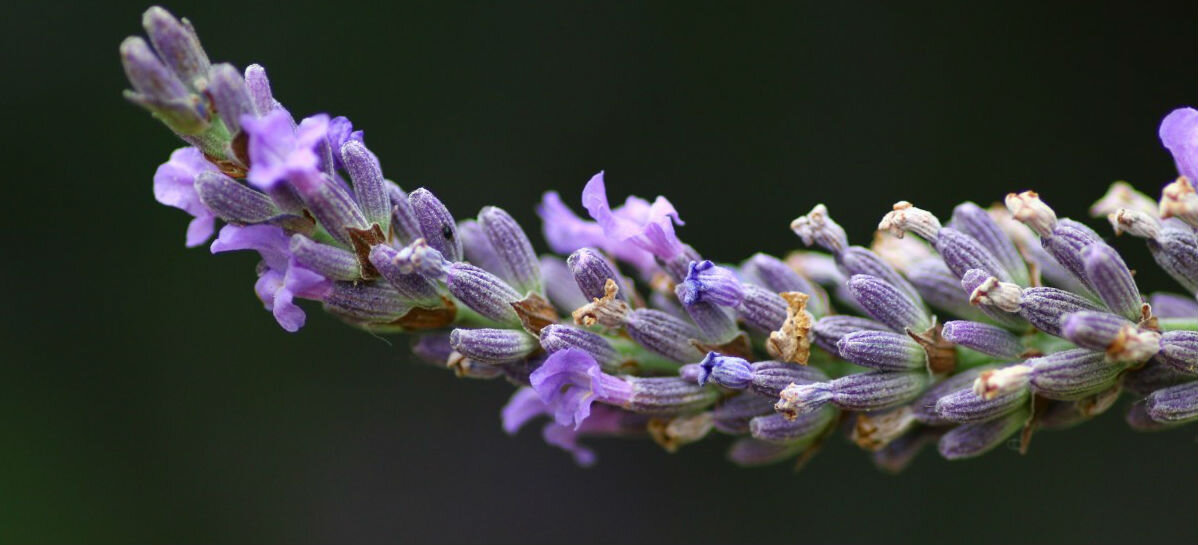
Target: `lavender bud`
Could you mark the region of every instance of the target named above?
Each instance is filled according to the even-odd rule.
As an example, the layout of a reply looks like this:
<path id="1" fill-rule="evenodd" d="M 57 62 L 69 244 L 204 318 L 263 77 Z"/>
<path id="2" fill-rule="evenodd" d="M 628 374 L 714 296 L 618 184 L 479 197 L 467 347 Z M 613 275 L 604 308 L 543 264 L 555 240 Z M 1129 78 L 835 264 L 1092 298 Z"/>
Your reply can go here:
<path id="1" fill-rule="evenodd" d="M 1041 287 L 1025 289 L 1022 293 L 1019 314 L 1035 327 L 1051 335 L 1061 336 L 1060 324 L 1063 316 L 1070 313 L 1085 311 L 1102 311 L 1097 306 L 1089 300 L 1075 294 L 1054 288 Z"/>
<path id="2" fill-rule="evenodd" d="M 995 366 L 988 365 L 971 368 L 950 376 L 930 387 L 911 404 L 912 414 L 916 421 L 928 426 L 939 426 L 951 423 L 936 411 L 936 404 L 939 399 L 965 388 L 971 388 L 978 376 L 987 371 L 995 369 Z"/>
<path id="3" fill-rule="evenodd" d="M 1160 362 L 1178 371 L 1192 375 L 1198 375 L 1198 332 L 1192 331 L 1169 331 L 1160 336 L 1160 350 L 1155 359 Z"/>
<path id="4" fill-rule="evenodd" d="M 127 78 L 135 90 L 125 92 L 125 98 L 147 109 L 176 132 L 186 135 L 198 134 L 208 127 L 208 115 L 199 99 L 158 59 L 145 41 L 137 37 L 129 37 L 120 45 L 120 54 Z"/>
<path id="5" fill-rule="evenodd" d="M 410 244 L 400 249 L 394 254 L 389 254 L 388 257 L 393 265 L 398 268 L 399 272 L 405 274 L 418 274 L 432 281 L 445 281 L 447 268 L 451 265 L 437 250 L 430 247 L 423 238 L 418 238 Z"/>
<path id="6" fill-rule="evenodd" d="M 1160 431 L 1174 427 L 1170 424 L 1166 424 L 1153 420 L 1147 411 L 1146 403 L 1142 400 L 1130 405 L 1125 416 L 1125 421 L 1134 431 L 1143 432 L 1149 432 Z"/>
<path id="7" fill-rule="evenodd" d="M 972 202 L 966 202 L 954 208 L 950 226 L 975 239 L 995 257 L 1001 265 L 1010 275 L 1012 282 L 1026 286 L 1030 279 L 1026 264 L 1011 240 L 993 218 L 984 210 Z"/>
<path id="8" fill-rule="evenodd" d="M 540 267 L 546 294 L 551 303 L 560 310 L 569 313 L 589 302 L 578 287 L 573 274 L 564 260 L 553 256 L 543 256 L 540 262 Z M 471 237 L 467 235 L 467 231 L 459 225 L 459 231 L 462 236 L 467 258 L 471 261 L 475 261 L 471 256 L 469 246 L 465 244 Z"/>
<path id="9" fill-rule="evenodd" d="M 209 72 L 206 91 L 211 98 L 216 111 L 219 115 L 231 134 L 237 134 L 240 130 L 240 118 L 245 115 L 258 115 L 247 91 L 245 82 L 241 74 L 231 64 L 222 63 L 212 66 Z"/>
<path id="10" fill-rule="evenodd" d="M 1158 390 L 1145 399 L 1145 409 L 1152 420 L 1163 423 L 1178 424 L 1198 420 L 1198 382 L 1190 382 Z"/>
<path id="11" fill-rule="evenodd" d="M 747 388 L 760 395 L 767 396 L 775 400 L 780 396 L 781 391 L 792 384 L 806 384 L 829 381 L 827 376 L 823 371 L 816 367 L 776 361 L 760 361 L 752 364 L 752 381 Z"/>
<path id="12" fill-rule="evenodd" d="M 937 250 L 950 270 L 957 276 L 962 277 L 969 271 L 976 269 L 982 270 L 1004 282 L 1012 282 L 1013 278 L 1007 270 L 990 251 L 975 239 L 950 227 L 942 229 L 936 245 Z"/>
<path id="13" fill-rule="evenodd" d="M 1168 293 L 1157 292 L 1149 295 L 1149 301 L 1154 315 L 1160 318 L 1193 318 L 1198 317 L 1198 301 L 1194 297 L 1177 295 Z"/>
<path id="14" fill-rule="evenodd" d="M 876 277 L 865 275 L 855 275 L 848 280 L 847 288 L 855 300 L 873 317 L 896 331 L 910 330 L 916 332 L 923 332 L 932 327 L 932 320 L 919 302 L 911 299 L 893 286 Z"/>
<path id="15" fill-rule="evenodd" d="M 1104 303 L 1115 313 L 1132 320 L 1140 320 L 1143 301 L 1130 271 L 1116 250 L 1105 243 L 1099 242 L 1090 245 L 1083 249 L 1082 254 L 1086 277 Z"/>
<path id="16" fill-rule="evenodd" d="M 889 329 L 886 325 L 870 319 L 848 315 L 833 315 L 824 317 L 816 321 L 812 329 L 813 341 L 826 351 L 832 354 L 839 354 L 837 344 L 842 337 L 851 333 L 864 330 L 877 331 L 888 331 Z"/>
<path id="17" fill-rule="evenodd" d="M 360 280 L 362 277 L 360 263 L 355 254 L 341 248 L 316 242 L 300 234 L 296 234 L 291 237 L 289 244 L 289 250 L 299 264 L 325 277 L 333 280 L 348 281 Z"/>
<path id="18" fill-rule="evenodd" d="M 590 354 L 605 370 L 616 370 L 622 365 L 623 359 L 614 347 L 602 336 L 596 333 L 572 326 L 561 324 L 552 324 L 543 328 L 540 333 L 540 345 L 548 354 L 571 348 L 579 349 Z"/>
<path id="19" fill-rule="evenodd" d="M 614 264 L 597 250 L 590 248 L 581 248 L 570 255 L 566 261 L 569 268 L 579 289 L 588 300 L 605 297 L 605 284 L 608 279 L 614 280 L 619 288 L 616 297 L 623 301 L 628 302 L 626 283 Z"/>
<path id="20" fill-rule="evenodd" d="M 897 474 L 907 467 L 927 444 L 938 438 L 937 432 L 926 428 L 919 428 L 892 440 L 883 447 L 873 453 L 873 461 L 878 468 L 893 474 Z"/>
<path id="21" fill-rule="evenodd" d="M 522 331 L 509 329 L 468 329 L 456 328 L 450 333 L 450 343 L 454 350 L 466 357 L 482 363 L 499 364 L 520 360 L 532 354 L 538 347 L 537 340 Z"/>
<path id="22" fill-rule="evenodd" d="M 744 290 L 735 275 L 728 269 L 717 266 L 709 260 L 690 262 L 688 273 L 684 280 L 676 288 L 676 293 L 684 305 L 692 305 L 699 302 L 705 302 L 715 305 L 726 307 L 735 307 L 739 305 L 744 296 Z"/>
<path id="23" fill-rule="evenodd" d="M 873 276 L 905 293 L 912 301 L 920 301 L 919 294 L 910 283 L 889 264 L 884 261 L 875 253 L 865 248 L 858 246 L 852 246 L 841 252 L 837 257 L 837 262 L 850 276 L 859 274 Z"/>
<path id="24" fill-rule="evenodd" d="M 404 297 L 412 301 L 419 306 L 429 308 L 441 307 L 442 301 L 441 296 L 434 285 L 424 276 L 416 272 L 409 270 L 402 266 L 401 252 L 384 244 L 379 244 L 370 249 L 369 260 L 381 276 L 385 279 Z"/>
<path id="25" fill-rule="evenodd" d="M 446 284 L 450 292 L 466 306 L 485 317 L 505 325 L 520 326 L 520 320 L 511 304 L 519 301 L 524 298 L 495 275 L 473 265 L 458 262 L 448 267 Z"/>
<path id="26" fill-rule="evenodd" d="M 432 333 L 412 336 L 411 352 L 421 360 L 427 363 L 440 367 L 444 367 L 453 351 L 448 334 Z"/>
<path id="27" fill-rule="evenodd" d="M 293 185 L 299 193 L 308 209 L 329 234 L 342 243 L 352 246 L 351 230 L 364 230 L 368 229 L 364 215 L 343 185 L 335 182 L 326 176 L 317 174 L 292 177 Z"/>
<path id="28" fill-rule="evenodd" d="M 519 293 L 542 293 L 541 276 L 538 259 L 527 236 L 513 218 L 506 211 L 489 205 L 481 210 L 478 217 L 479 224 L 490 243 L 502 267 L 496 272 L 511 284 Z"/>
<path id="29" fill-rule="evenodd" d="M 742 264 L 742 270 L 745 274 L 770 291 L 776 293 L 797 291 L 811 295 L 813 299 L 807 309 L 817 316 L 826 314 L 827 309 L 822 306 L 823 302 L 819 301 L 820 289 L 781 260 L 775 257 L 761 253 L 757 253 Z"/>
<path id="30" fill-rule="evenodd" d="M 1059 400 L 1077 400 L 1106 390 L 1114 385 L 1119 375 L 1126 367 L 1125 363 L 1111 361 L 1105 354 L 1084 349 L 1072 349 L 1028 360 L 1024 363 L 984 373 L 975 381 L 974 392 L 984 398 L 992 398 L 1028 385 L 1041 397 Z"/>
<path id="31" fill-rule="evenodd" d="M 459 237 L 462 242 L 464 259 L 469 262 L 497 275 L 506 272 L 506 267 L 499 258 L 479 223 L 473 219 L 460 221 L 457 227 Z"/>
<path id="32" fill-rule="evenodd" d="M 688 381 L 698 383 L 700 376 L 705 372 L 700 364 L 696 363 L 692 363 L 688 364 L 682 365 L 678 367 L 678 376 Z"/>
<path id="33" fill-rule="evenodd" d="M 785 443 L 813 439 L 826 429 L 837 415 L 837 411 L 830 407 L 825 407 L 819 410 L 789 418 L 782 414 L 776 414 L 754 417 L 749 424 L 751 436 L 759 440 L 777 443 Z"/>
<path id="34" fill-rule="evenodd" d="M 1137 363 L 1146 361 L 1160 350 L 1161 334 L 1155 331 L 1138 329 L 1132 322 L 1105 312 L 1084 311 L 1064 315 L 1061 320 L 1061 335 L 1080 347 L 1105 352 L 1110 360 L 1131 363 Z"/>
<path id="35" fill-rule="evenodd" d="M 1159 237 L 1148 241 L 1148 245 L 1156 263 L 1191 293 L 1198 293 L 1198 237 L 1192 229 L 1176 220 L 1169 220 L 1162 223 L 1163 227 Z"/>
<path id="36" fill-rule="evenodd" d="M 901 238 L 909 231 L 935 245 L 942 227 L 938 218 L 929 212 L 918 208 L 906 201 L 900 201 L 893 205 L 893 210 L 885 215 L 878 226 L 878 230 L 889 231 L 895 236 Z"/>
<path id="37" fill-rule="evenodd" d="M 941 334 L 948 341 L 1000 359 L 1015 359 L 1025 351 L 1020 339 L 1004 329 L 992 325 L 968 321 L 948 321 L 943 326 Z"/>
<path id="38" fill-rule="evenodd" d="M 1042 237 L 1050 237 L 1057 223 L 1057 217 L 1054 211 L 1040 199 L 1038 194 L 1033 191 L 1026 191 L 1020 194 L 1009 193 L 1005 199 L 1005 204 L 1015 220 L 1022 222 Z"/>
<path id="39" fill-rule="evenodd" d="M 345 142 L 339 151 L 342 161 L 352 181 L 354 193 L 368 224 L 376 224 L 386 233 L 390 228 L 391 208 L 391 200 L 387 192 L 387 187 L 378 161 L 374 154 L 369 151 L 361 141 L 350 139 Z"/>
<path id="40" fill-rule="evenodd" d="M 728 356 L 715 352 L 709 352 L 700 364 L 701 372 L 698 378 L 698 385 L 705 385 L 710 381 L 729 389 L 741 390 L 746 388 L 751 384 L 753 376 L 752 367 L 749 362 L 741 358 Z"/>
<path id="41" fill-rule="evenodd" d="M 721 345 L 732 341 L 740 332 L 737 326 L 735 317 L 731 310 L 711 303 L 697 301 L 690 304 L 683 303 L 683 307 L 702 333 L 701 339 L 711 344 Z M 676 295 L 682 288 L 683 284 L 677 284 L 676 289 Z"/>
<path id="42" fill-rule="evenodd" d="M 790 227 L 801 239 L 805 245 L 810 246 L 816 244 L 836 255 L 847 246 L 847 237 L 843 228 L 833 221 L 828 215 L 827 208 L 821 203 L 812 209 L 807 215 L 799 217 L 792 221 Z"/>
<path id="43" fill-rule="evenodd" d="M 1029 415 L 1026 410 L 1011 413 L 1001 418 L 982 422 L 977 422 L 961 425 L 954 428 L 941 437 L 938 443 L 938 450 L 945 459 L 952 460 L 966 459 L 981 455 L 991 450 L 1001 444 L 1008 438 L 1023 428 Z"/>
<path id="44" fill-rule="evenodd" d="M 1029 391 L 1025 389 L 1016 390 L 987 399 L 977 395 L 972 389 L 968 387 L 940 398 L 936 403 L 935 409 L 945 420 L 958 423 L 980 422 L 994 419 L 1018 410 L 1028 404 Z"/>
<path id="45" fill-rule="evenodd" d="M 197 87 L 196 83 L 209 74 L 210 62 L 199 41 L 194 29 L 186 19 L 180 21 L 163 8 L 154 5 L 144 13 L 142 23 L 151 41 L 163 60 L 185 83 L 193 88 Z"/>
<path id="46" fill-rule="evenodd" d="M 858 331 L 844 336 L 838 341 L 837 345 L 840 356 L 856 364 L 875 369 L 886 371 L 902 371 L 925 368 L 927 361 L 927 355 L 921 345 L 905 334 L 883 331 Z"/>
<path id="47" fill-rule="evenodd" d="M 1137 369 L 1130 370 L 1122 375 L 1121 382 L 1124 388 L 1128 391 L 1139 396 L 1146 396 L 1156 390 L 1193 380 L 1193 374 L 1181 371 L 1166 363 L 1158 356 Z"/>
<path id="48" fill-rule="evenodd" d="M 963 290 L 960 279 L 954 275 L 939 258 L 929 258 L 913 263 L 906 272 L 907 277 L 922 299 L 931 306 L 959 317 L 974 319 L 985 319 L 985 315 L 969 304 L 969 293 Z"/>
<path id="49" fill-rule="evenodd" d="M 391 230 L 395 239 L 398 244 L 409 244 L 422 237 L 420 225 L 407 194 L 396 184 L 389 180 L 383 180 L 388 198 L 391 214 L 390 218 Z"/>
<path id="50" fill-rule="evenodd" d="M 719 398 L 719 394 L 713 389 L 702 387 L 678 377 L 653 377 L 649 378 L 626 377 L 632 389 L 631 396 L 624 408 L 637 413 L 657 415 L 665 415 L 685 413 L 699 410 L 712 404 Z"/>
<path id="51" fill-rule="evenodd" d="M 1086 274 L 1082 251 L 1086 247 L 1096 243 L 1101 243 L 1100 237 L 1091 229 L 1083 224 L 1067 219 L 1063 219 L 1058 222 L 1051 236 L 1042 239 L 1042 245 L 1057 261 L 1088 289 L 1094 289 Z"/>
<path id="52" fill-rule="evenodd" d="M 703 354 L 690 341 L 700 336 L 699 331 L 692 325 L 664 312 L 650 309 L 636 309 L 625 316 L 624 327 L 631 338 L 640 345 L 657 354 L 677 362 L 693 362 L 703 358 Z"/>
<path id="53" fill-rule="evenodd" d="M 323 302 L 325 310 L 331 313 L 355 320 L 379 323 L 391 322 L 403 317 L 411 310 L 412 305 L 387 283 L 354 281 L 350 282 L 340 281 L 335 283 Z"/>
<path id="54" fill-rule="evenodd" d="M 778 412 L 791 416 L 811 412 L 831 403 L 847 410 L 864 411 L 880 410 L 904 404 L 918 397 L 931 379 L 926 371 L 901 372 L 873 371 L 865 373 L 852 374 L 827 382 L 818 382 L 804 385 L 796 384 L 787 387 L 780 394 L 780 400 L 775 407 Z"/>
<path id="55" fill-rule="evenodd" d="M 760 331 L 769 332 L 781 329 L 787 317 L 787 303 L 781 296 L 776 293 L 752 284 L 744 284 L 743 289 L 744 296 L 740 304 L 736 309 L 737 316 L 748 325 Z"/>
<path id="56" fill-rule="evenodd" d="M 649 306 L 654 309 L 662 311 L 684 321 L 689 321 L 689 316 L 678 302 L 676 297 L 671 294 L 669 295 L 656 291 L 649 293 Z"/>
<path id="57" fill-rule="evenodd" d="M 993 321 L 1005 327 L 1016 329 L 1027 329 L 1028 323 L 1020 316 L 1012 313 L 1019 311 L 1023 292 L 1022 288 L 1014 284 L 1000 282 L 997 278 L 988 275 L 983 271 L 975 269 L 967 272 L 961 280 L 961 286 L 968 295 L 970 303 L 980 310 Z"/>
<path id="58" fill-rule="evenodd" d="M 255 109 L 259 115 L 264 115 L 275 109 L 278 104 L 272 94 L 269 81 L 264 68 L 257 64 L 251 64 L 246 69 L 244 75 L 244 79 L 247 92 Z"/>
<path id="59" fill-rule="evenodd" d="M 794 457 L 807 446 L 800 443 L 795 445 L 777 444 L 758 440 L 750 437 L 746 437 L 735 441 L 729 449 L 728 458 L 735 464 L 742 467 L 755 467 L 777 463 Z"/>
<path id="60" fill-rule="evenodd" d="M 774 399 L 748 392 L 726 399 L 717 405 L 712 411 L 714 427 L 721 432 L 734 435 L 746 434 L 750 432 L 750 420 L 756 417 L 774 413 Z"/>
<path id="61" fill-rule="evenodd" d="M 448 260 L 454 262 L 461 261 L 463 252 L 462 243 L 457 233 L 456 224 L 453 217 L 441 201 L 425 188 L 420 188 L 407 195 L 416 219 L 419 225 L 422 236 L 430 246 L 438 251 Z"/>
<path id="62" fill-rule="evenodd" d="M 269 197 L 216 171 L 203 171 L 195 177 L 194 185 L 200 201 L 218 217 L 227 222 L 245 224 L 262 223 L 283 214 Z"/>

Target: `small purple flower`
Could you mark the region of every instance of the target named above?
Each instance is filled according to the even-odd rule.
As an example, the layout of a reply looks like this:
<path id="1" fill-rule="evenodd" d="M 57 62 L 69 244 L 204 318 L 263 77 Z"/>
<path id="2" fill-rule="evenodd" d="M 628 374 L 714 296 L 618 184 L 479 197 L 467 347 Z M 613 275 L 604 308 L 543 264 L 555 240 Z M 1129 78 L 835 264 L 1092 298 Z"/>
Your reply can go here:
<path id="1" fill-rule="evenodd" d="M 1159 136 L 1164 146 L 1172 153 L 1179 173 L 1191 179 L 1198 179 L 1198 113 L 1195 109 L 1186 107 L 1175 109 L 1163 119 L 1159 129 Z"/>
<path id="2" fill-rule="evenodd" d="M 296 177 L 313 175 L 319 172 L 320 160 L 315 148 L 326 138 L 329 126 L 328 115 L 321 114 L 304 119 L 297 127 L 293 125 L 290 114 L 282 110 L 275 110 L 259 118 L 244 116 L 241 121 L 242 128 L 249 136 L 249 153 L 251 165 L 247 178 L 252 185 L 263 190 L 273 189 L 276 185 Z"/>
<path id="3" fill-rule="evenodd" d="M 603 373 L 597 361 L 585 351 L 569 348 L 551 354 L 539 368 L 531 374 L 530 379 L 532 385 L 548 408 L 553 411 L 556 422 L 564 427 L 572 424 L 577 430 L 591 413 L 591 404 L 596 401 L 623 406 L 631 400 L 632 386 L 625 380 Z"/>
<path id="4" fill-rule="evenodd" d="M 186 247 L 193 247 L 203 244 L 213 235 L 215 215 L 201 201 L 194 185 L 195 177 L 202 172 L 218 170 L 215 166 L 206 160 L 201 152 L 192 146 L 175 150 L 171 155 L 169 161 L 159 166 L 154 176 L 154 197 L 159 203 L 186 211 L 194 217 L 189 225 L 186 236 Z"/>
<path id="5" fill-rule="evenodd" d="M 210 248 L 215 253 L 238 250 L 253 250 L 258 251 L 266 265 L 255 286 L 255 291 L 267 310 L 271 311 L 282 328 L 289 332 L 298 331 L 304 324 L 306 315 L 292 300 L 296 297 L 319 300 L 331 289 L 331 282 L 322 276 L 299 265 L 289 251 L 290 238 L 281 228 L 269 225 L 238 226 L 225 225 Z"/>
<path id="6" fill-rule="evenodd" d="M 607 238 L 617 245 L 630 245 L 647 251 L 666 262 L 685 251 L 674 231 L 674 225 L 684 225 L 673 205 L 661 195 L 651 204 L 640 197 L 629 196 L 622 207 L 612 209 L 607 201 L 603 171 L 593 176 L 584 188 L 582 197 L 583 205 L 602 228 Z"/>
<path id="7" fill-rule="evenodd" d="M 352 122 L 343 116 L 337 116 L 329 120 L 326 137 L 328 141 L 330 149 L 333 150 L 332 156 L 335 168 L 340 169 L 346 168 L 339 152 L 344 144 L 350 141 L 355 141 L 364 144 L 364 133 L 360 130 L 354 131 Z"/>

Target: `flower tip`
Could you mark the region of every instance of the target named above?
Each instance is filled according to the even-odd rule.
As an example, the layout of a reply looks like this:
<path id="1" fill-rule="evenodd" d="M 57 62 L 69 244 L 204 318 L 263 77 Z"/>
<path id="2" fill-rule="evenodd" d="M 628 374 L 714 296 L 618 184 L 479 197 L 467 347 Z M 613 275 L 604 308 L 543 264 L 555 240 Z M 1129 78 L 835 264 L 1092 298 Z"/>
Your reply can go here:
<path id="1" fill-rule="evenodd" d="M 975 394 L 987 400 L 992 399 L 1000 395 L 1014 391 L 1027 385 L 1030 379 L 1031 367 L 1025 364 L 1018 364 L 995 370 L 986 371 L 979 375 L 972 386 Z"/>

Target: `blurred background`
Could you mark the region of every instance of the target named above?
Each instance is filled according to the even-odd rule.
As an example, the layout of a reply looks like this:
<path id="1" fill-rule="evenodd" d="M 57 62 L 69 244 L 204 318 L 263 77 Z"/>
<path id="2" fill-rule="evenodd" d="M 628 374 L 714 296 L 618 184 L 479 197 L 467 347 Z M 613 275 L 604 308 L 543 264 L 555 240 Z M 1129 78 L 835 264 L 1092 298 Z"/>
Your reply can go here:
<path id="1" fill-rule="evenodd" d="M 498 412 L 512 389 L 500 382 L 472 382 L 410 362 L 406 339 L 365 336 L 312 309 L 307 327 L 294 336 L 282 331 L 253 295 L 255 255 L 183 248 L 186 214 L 154 203 L 150 177 L 179 143 L 147 114 L 124 102 L 117 44 L 139 29 L 144 2 L 40 4 L 6 4 L 4 26 L 5 198 L 1 200 L 5 300 L 0 318 L 0 542 L 674 542 L 1195 542 L 1198 538 L 1198 452 L 1194 426 L 1147 436 L 1126 429 L 1121 406 L 1079 429 L 1037 435 L 1026 457 L 1007 448 L 968 462 L 948 463 L 927 451 L 901 476 L 879 473 L 860 450 L 836 439 L 799 474 L 786 465 L 742 471 L 724 461 L 724 437 L 667 455 L 650 442 L 596 441 L 599 465 L 585 470 L 541 441 L 535 425 L 512 439 L 499 428 Z M 178 1 L 166 7 L 193 20 L 213 60 L 266 65 L 278 97 L 298 116 L 324 111 L 354 119 L 389 175 L 408 190 L 427 185 L 461 218 L 490 203 L 507 208 L 532 233 L 540 233 L 533 207 L 544 190 L 558 188 L 577 209 L 578 193 L 591 174 L 606 168 L 610 196 L 666 194 L 688 223 L 679 234 L 711 258 L 736 261 L 758 250 L 781 254 L 799 246 L 787 223 L 821 201 L 861 244 L 894 201 L 905 199 L 945 216 L 962 199 L 988 204 L 1012 190 L 1037 189 L 1062 215 L 1080 218 L 1113 180 L 1126 179 L 1154 196 L 1176 171 L 1156 135 L 1159 120 L 1175 106 L 1198 103 L 1198 4 L 1044 3 L 1021 9 L 950 2 L 919 7 L 829 2 L 777 6 L 617 3 L 414 3 L 290 2 L 285 5 Z M 1119 240 L 1145 289 L 1174 289 L 1135 240 Z"/>

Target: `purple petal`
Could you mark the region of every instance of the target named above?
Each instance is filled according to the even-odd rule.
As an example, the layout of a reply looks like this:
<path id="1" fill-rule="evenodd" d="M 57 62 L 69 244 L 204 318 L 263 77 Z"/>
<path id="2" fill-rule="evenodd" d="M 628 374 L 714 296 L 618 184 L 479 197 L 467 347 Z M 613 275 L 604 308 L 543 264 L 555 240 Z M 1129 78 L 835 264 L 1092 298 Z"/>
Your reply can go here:
<path id="1" fill-rule="evenodd" d="M 501 411 L 502 427 L 507 434 L 513 435 L 529 421 L 543 414 L 547 414 L 548 408 L 534 389 L 523 386 L 515 392 Z"/>
<path id="2" fill-rule="evenodd" d="M 1193 180 L 1198 178 L 1198 112 L 1192 108 L 1180 108 L 1173 111 L 1164 118 L 1159 129 L 1159 136 L 1164 146 L 1172 153 L 1179 173 Z"/>

